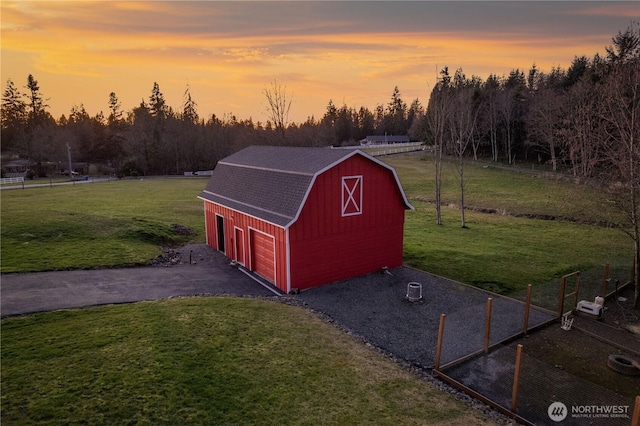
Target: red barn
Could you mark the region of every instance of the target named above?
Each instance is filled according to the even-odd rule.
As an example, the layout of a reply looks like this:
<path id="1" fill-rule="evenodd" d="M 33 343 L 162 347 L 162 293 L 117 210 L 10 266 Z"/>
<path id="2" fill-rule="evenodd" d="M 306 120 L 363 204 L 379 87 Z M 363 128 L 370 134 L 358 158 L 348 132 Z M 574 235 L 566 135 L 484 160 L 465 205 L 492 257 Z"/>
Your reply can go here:
<path id="1" fill-rule="evenodd" d="M 260 146 L 251 146 L 219 161 L 205 190 L 198 197 L 204 201 L 207 244 L 248 269 L 257 273 L 288 294 L 293 289 L 304 289 L 380 270 L 384 267 L 396 267 L 402 265 L 404 211 L 413 208 L 407 199 L 394 168 L 358 150 Z"/>

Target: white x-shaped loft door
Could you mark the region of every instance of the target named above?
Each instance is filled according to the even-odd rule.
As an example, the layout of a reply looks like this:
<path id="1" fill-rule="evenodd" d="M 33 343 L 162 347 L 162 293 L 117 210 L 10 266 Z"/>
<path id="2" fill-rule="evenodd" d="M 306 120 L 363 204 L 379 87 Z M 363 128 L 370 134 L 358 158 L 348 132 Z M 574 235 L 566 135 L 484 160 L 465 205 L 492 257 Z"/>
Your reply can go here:
<path id="1" fill-rule="evenodd" d="M 342 178 L 342 216 L 348 216 L 357 215 L 362 213 L 362 176 L 351 176 Z"/>

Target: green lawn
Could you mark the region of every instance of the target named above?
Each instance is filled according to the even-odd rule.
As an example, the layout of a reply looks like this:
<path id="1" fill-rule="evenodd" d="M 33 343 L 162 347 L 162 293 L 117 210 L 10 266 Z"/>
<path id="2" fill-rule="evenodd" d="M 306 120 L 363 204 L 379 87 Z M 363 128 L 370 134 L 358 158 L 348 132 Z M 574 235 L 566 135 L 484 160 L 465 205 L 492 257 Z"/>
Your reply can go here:
<path id="1" fill-rule="evenodd" d="M 434 200 L 435 194 L 433 162 L 429 159 L 424 160 L 418 155 L 386 157 L 387 162 L 395 167 L 405 190 L 416 211 L 406 213 L 404 260 L 409 264 L 417 268 L 503 294 L 524 298 L 527 284 L 532 284 L 534 303 L 553 309 L 557 307 L 559 278 L 565 273 L 582 270 L 581 298 L 590 299 L 596 296 L 602 282 L 605 263 L 611 263 L 611 277 L 626 282 L 629 278 L 633 248 L 631 240 L 621 231 L 609 227 L 592 225 L 616 217 L 620 213 L 607 207 L 593 188 L 568 181 L 538 177 L 531 173 L 488 167 L 484 164 L 466 164 L 466 205 L 495 210 L 504 214 L 489 214 L 466 211 L 467 229 L 461 228 L 457 171 L 453 163 L 447 163 L 443 169 L 443 226 L 436 225 Z M 510 216 L 514 215 L 553 216 L 567 220 L 541 220 Z"/>
<path id="2" fill-rule="evenodd" d="M 404 425 L 415 424 L 469 425 L 493 423 L 474 410 L 399 367 L 390 360 L 302 308 L 266 301 L 236 298 L 185 298 L 170 300 L 45 313 L 3 320 L 2 325 L 2 348 L 1 419 L 3 425 L 130 424 L 172 425 L 183 424 L 345 425 L 350 424 Z"/>
<path id="3" fill-rule="evenodd" d="M 460 228 L 459 193 L 455 163 L 445 163 L 443 179 L 444 225 L 435 225 L 433 162 L 418 154 L 382 158 L 396 168 L 406 193 L 417 209 L 406 213 L 405 242 L 405 262 L 423 270 L 504 294 L 523 298 L 527 283 L 534 285 L 534 301 L 552 309 L 556 307 L 558 279 L 563 274 L 578 270 L 583 272 L 583 298 L 595 298 L 606 262 L 611 264 L 611 276 L 624 282 L 629 278 L 632 244 L 621 231 L 592 224 L 603 223 L 618 213 L 602 203 L 595 189 L 568 181 L 538 177 L 534 174 L 469 163 L 466 168 L 466 202 L 468 206 L 493 210 L 506 214 L 467 213 L 467 229 Z M 1 272 L 17 272 L 143 264 L 161 253 L 161 245 L 177 245 L 189 242 L 204 242 L 202 202 L 196 197 L 206 184 L 206 178 L 146 178 L 2 192 Z M 172 224 L 185 225 L 195 232 L 191 237 L 173 232 Z M 513 215 L 556 216 L 554 221 L 513 217 Z"/>
<path id="4" fill-rule="evenodd" d="M 62 269 L 106 267 L 143 264 L 160 254 L 162 245 L 178 245 L 191 241 L 204 243 L 204 229 L 202 201 L 196 198 L 206 184 L 206 179 L 194 178 L 147 178 L 138 179 L 2 191 L 1 238 L 2 272 L 23 272 Z M 172 224 L 183 225 L 193 230 L 194 236 L 183 236 L 173 230 Z"/>

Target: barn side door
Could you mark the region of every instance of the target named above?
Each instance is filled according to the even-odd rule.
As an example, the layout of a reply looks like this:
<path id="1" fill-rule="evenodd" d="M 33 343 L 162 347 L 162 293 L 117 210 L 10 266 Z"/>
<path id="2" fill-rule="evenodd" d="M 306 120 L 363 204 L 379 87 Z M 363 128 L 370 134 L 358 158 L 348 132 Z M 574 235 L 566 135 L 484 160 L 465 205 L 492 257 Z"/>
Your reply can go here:
<path id="1" fill-rule="evenodd" d="M 244 230 L 240 228 L 235 227 L 234 230 L 235 257 L 235 261 L 244 266 L 246 262 L 245 259 L 245 249 Z"/>
<path id="2" fill-rule="evenodd" d="M 217 248 L 218 250 L 224 253 L 225 251 L 225 246 L 224 217 L 219 215 L 216 215 L 216 222 Z"/>

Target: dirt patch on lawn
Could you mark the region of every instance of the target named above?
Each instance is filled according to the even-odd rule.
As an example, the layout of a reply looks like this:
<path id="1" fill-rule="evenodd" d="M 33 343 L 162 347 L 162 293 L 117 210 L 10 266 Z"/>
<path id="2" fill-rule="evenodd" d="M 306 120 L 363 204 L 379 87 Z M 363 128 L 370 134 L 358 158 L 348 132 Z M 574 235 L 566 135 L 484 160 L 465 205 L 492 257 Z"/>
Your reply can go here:
<path id="1" fill-rule="evenodd" d="M 606 310 L 600 319 L 583 314 L 575 314 L 572 328 L 568 331 L 562 329 L 559 323 L 548 326 L 512 343 L 512 347 L 522 343 L 524 353 L 547 364 L 610 390 L 622 396 L 631 398 L 640 395 L 640 382 L 639 377 L 619 373 L 607 366 L 608 357 L 615 354 L 630 357 L 640 361 L 640 336 L 632 331 L 639 328 L 640 311 L 631 307 L 633 287 L 627 286 L 618 296 L 610 298 L 605 304 Z M 627 298 L 619 302 L 618 297 Z"/>
<path id="2" fill-rule="evenodd" d="M 155 266 L 169 266 L 185 264 L 199 264 L 203 265 L 207 264 L 212 265 L 223 264 L 227 264 L 231 261 L 224 256 L 220 256 L 220 252 L 213 249 L 205 244 L 189 244 L 176 248 L 164 247 L 161 255 L 150 261 L 150 265 Z"/>

